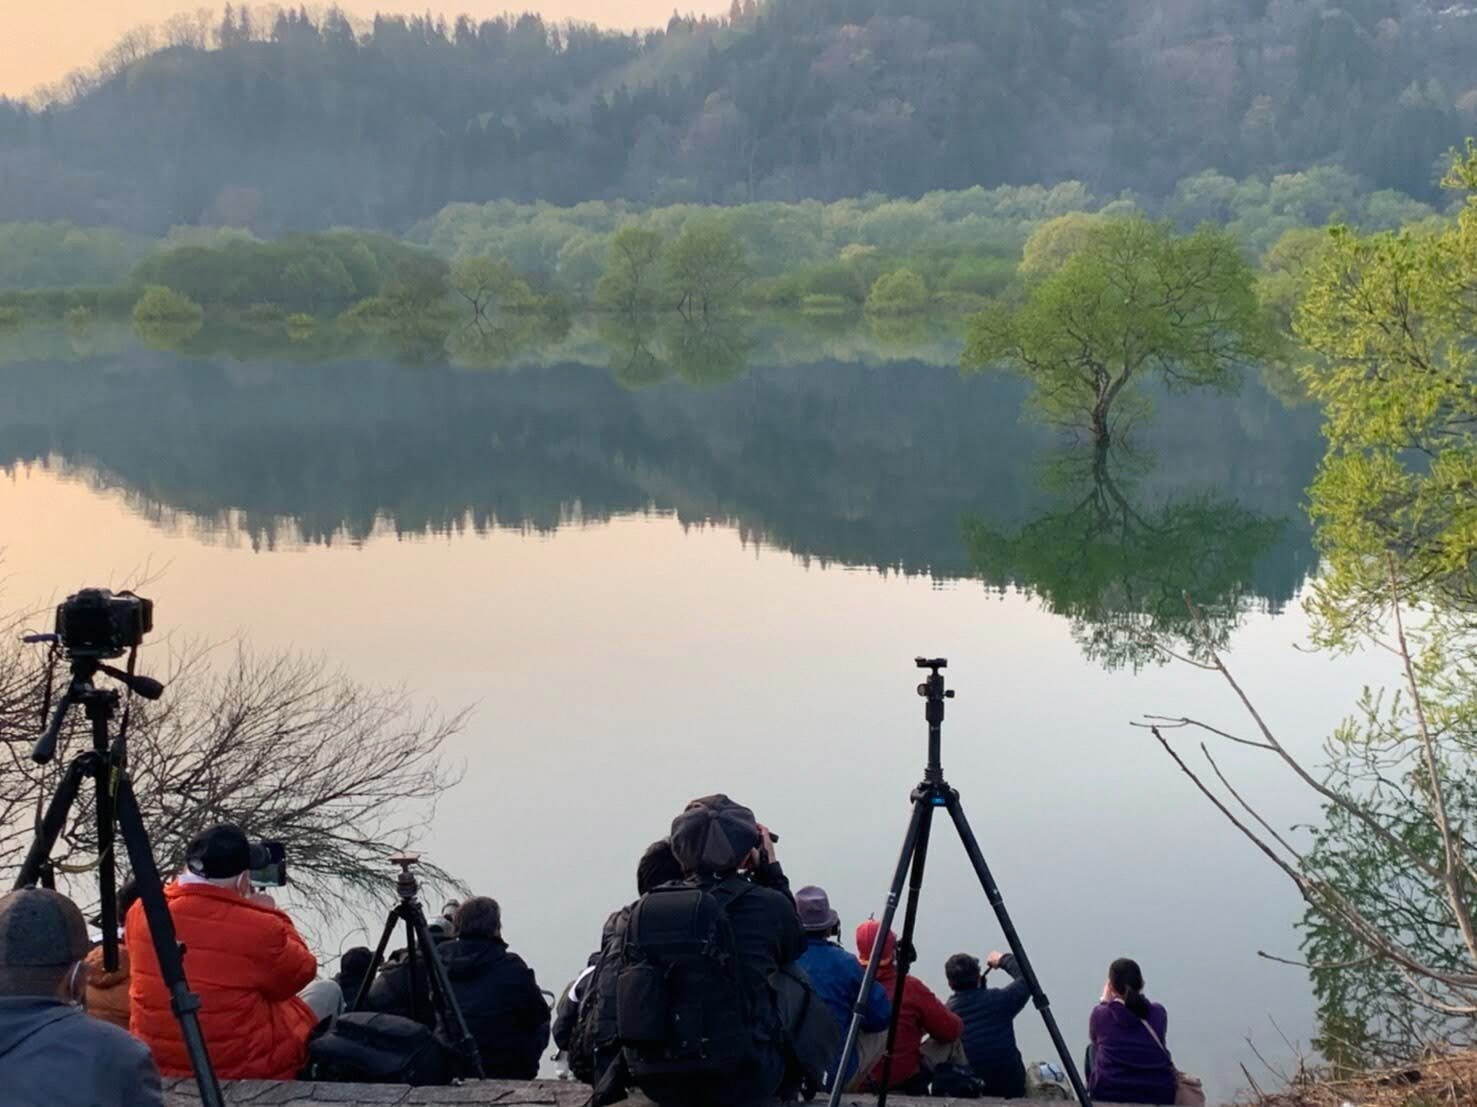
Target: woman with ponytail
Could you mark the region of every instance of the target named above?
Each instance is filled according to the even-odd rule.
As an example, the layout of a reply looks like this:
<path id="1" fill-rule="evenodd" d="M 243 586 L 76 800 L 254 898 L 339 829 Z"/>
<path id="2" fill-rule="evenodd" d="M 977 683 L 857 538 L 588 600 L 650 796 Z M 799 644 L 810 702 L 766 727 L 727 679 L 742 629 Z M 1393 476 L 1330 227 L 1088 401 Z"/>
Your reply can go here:
<path id="1" fill-rule="evenodd" d="M 1123 957 L 1111 963 L 1100 1003 L 1092 1010 L 1089 1026 L 1091 1049 L 1089 1087 L 1093 1098 L 1098 1101 L 1140 1104 L 1174 1104 L 1176 1097 L 1176 1071 L 1167 1048 L 1167 1014 L 1164 1007 L 1149 1000 L 1144 993 L 1144 977 L 1137 962 Z"/>

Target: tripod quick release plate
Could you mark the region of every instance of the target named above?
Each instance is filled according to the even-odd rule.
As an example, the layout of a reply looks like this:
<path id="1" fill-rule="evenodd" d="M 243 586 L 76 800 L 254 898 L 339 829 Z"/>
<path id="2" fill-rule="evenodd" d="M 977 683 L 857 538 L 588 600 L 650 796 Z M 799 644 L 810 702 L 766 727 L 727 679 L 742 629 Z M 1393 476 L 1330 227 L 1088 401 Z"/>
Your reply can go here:
<path id="1" fill-rule="evenodd" d="M 936 671 L 947 667 L 948 663 L 947 659 L 943 658 L 928 658 L 920 656 L 915 658 L 915 667 L 922 669 L 931 669 Z"/>

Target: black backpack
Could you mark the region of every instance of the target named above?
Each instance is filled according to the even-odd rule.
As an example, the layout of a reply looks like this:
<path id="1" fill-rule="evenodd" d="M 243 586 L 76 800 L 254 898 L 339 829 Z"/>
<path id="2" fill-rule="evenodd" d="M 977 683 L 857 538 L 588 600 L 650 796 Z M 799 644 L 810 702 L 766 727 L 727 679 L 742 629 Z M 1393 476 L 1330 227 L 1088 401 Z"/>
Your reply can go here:
<path id="1" fill-rule="evenodd" d="M 711 890 L 685 883 L 668 884 L 646 893 L 633 908 L 625 933 L 616 985 L 617 1030 L 626 1067 L 633 1081 L 645 1091 L 673 1083 L 690 1087 L 703 1079 L 730 1077 L 752 1051 L 752 1032 L 728 909 L 753 887 L 746 881 L 728 881 Z"/>
<path id="2" fill-rule="evenodd" d="M 593 973 L 587 977 L 580 995 L 580 1007 L 567 1051 L 570 1070 L 576 1079 L 586 1084 L 594 1085 L 606 1067 L 620 1051 L 616 1021 L 614 981 L 620 970 L 620 949 L 630 909 L 624 909 L 609 920 L 602 936 L 602 947 Z"/>
<path id="3" fill-rule="evenodd" d="M 929 1094 L 933 1096 L 957 1099 L 972 1099 L 981 1098 L 984 1093 L 984 1082 L 971 1071 L 953 1063 L 945 1062 L 935 1067 L 931 1073 Z"/>
<path id="4" fill-rule="evenodd" d="M 344 1014 L 320 1023 L 308 1043 L 308 1064 L 304 1072 L 306 1079 L 334 1082 L 406 1084 L 420 1086 L 449 1084 L 453 1076 L 453 1053 L 431 1029 L 414 1020 L 393 1014 L 360 1011 Z"/>

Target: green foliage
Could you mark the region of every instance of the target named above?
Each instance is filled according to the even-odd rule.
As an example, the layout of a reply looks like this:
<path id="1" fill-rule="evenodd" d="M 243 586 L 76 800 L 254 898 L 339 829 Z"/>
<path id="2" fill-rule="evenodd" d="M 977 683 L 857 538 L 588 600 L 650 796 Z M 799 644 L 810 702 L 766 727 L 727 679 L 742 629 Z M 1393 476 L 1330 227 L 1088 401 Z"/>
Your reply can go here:
<path id="1" fill-rule="evenodd" d="M 1266 349 L 1266 329 L 1254 294 L 1252 273 L 1234 241 L 1223 232 L 1206 229 L 1182 236 L 1140 217 L 1108 220 L 1057 271 L 1033 286 L 1021 305 L 996 304 L 973 319 L 963 362 L 970 369 L 1000 365 L 1022 373 L 1034 383 L 1034 404 L 1050 421 L 1086 430 L 1098 444 L 1108 443 L 1125 407 L 1143 406 L 1142 394 L 1134 392 L 1145 376 L 1161 378 L 1172 387 L 1235 387 L 1241 367 L 1256 360 Z"/>
<path id="2" fill-rule="evenodd" d="M 274 304 L 287 311 L 314 313 L 341 307 L 360 299 L 380 294 L 399 268 L 420 259 L 429 264 L 427 252 L 381 235 L 348 231 L 335 231 L 318 234 L 294 234 L 268 243 L 237 235 L 219 237 L 213 244 L 187 244 L 167 248 L 142 262 L 133 273 L 135 281 L 173 288 L 205 304 L 245 308 L 260 304 Z"/>
<path id="3" fill-rule="evenodd" d="M 899 315 L 916 314 L 928 306 L 928 289 L 922 278 L 910 269 L 899 269 L 877 278 L 866 300 L 866 310 L 873 315 Z"/>
<path id="4" fill-rule="evenodd" d="M 1059 270 L 1069 259 L 1087 246 L 1093 234 L 1103 226 L 1103 217 L 1090 212 L 1072 212 L 1042 223 L 1031 235 L 1024 244 L 1020 266 L 1021 275 L 1027 277 L 1046 277 Z"/>
<path id="5" fill-rule="evenodd" d="M 471 306 L 474 321 L 498 312 L 522 310 L 532 305 L 535 297 L 527 282 L 518 277 L 506 261 L 487 257 L 462 258 L 452 264 L 449 274 L 450 287 Z"/>
<path id="6" fill-rule="evenodd" d="M 60 223 L 0 223 L 0 289 L 32 289 L 109 283 L 123 280 L 136 263 L 152 249 L 154 244 L 150 239 L 111 228 L 86 228 Z"/>
<path id="7" fill-rule="evenodd" d="M 707 316 L 732 304 L 747 280 L 750 272 L 743 246 L 733 234 L 714 217 L 691 220 L 666 252 L 665 264 L 671 299 L 682 314 Z"/>
<path id="8" fill-rule="evenodd" d="M 199 324 L 203 316 L 203 311 L 199 304 L 172 289 L 157 285 L 152 285 L 145 288 L 134 307 L 132 315 L 135 323 L 164 325 L 177 324 Z"/>
<path id="9" fill-rule="evenodd" d="M 610 240 L 605 270 L 596 287 L 596 300 L 605 307 L 629 313 L 650 310 L 657 306 L 661 291 L 660 287 L 663 238 L 658 232 L 633 224 L 628 224 L 621 227 Z"/>
<path id="10" fill-rule="evenodd" d="M 80 304 L 69 309 L 65 315 L 65 323 L 70 330 L 81 331 L 88 329 L 96 319 L 92 310 L 86 306 Z"/>
<path id="11" fill-rule="evenodd" d="M 24 322 L 25 316 L 19 307 L 0 305 L 0 329 L 16 329 Z"/>
<path id="12" fill-rule="evenodd" d="M 1448 182 L 1469 195 L 1455 223 L 1440 230 L 1362 235 L 1336 230 L 1310 275 L 1293 326 L 1312 354 L 1302 378 L 1325 412 L 1328 453 L 1310 492 L 1324 568 L 1316 606 L 1330 640 L 1343 641 L 1382 609 L 1393 589 L 1413 602 L 1471 612 L 1477 604 L 1477 430 L 1477 297 L 1470 276 L 1477 268 L 1477 146 L 1454 163 Z"/>

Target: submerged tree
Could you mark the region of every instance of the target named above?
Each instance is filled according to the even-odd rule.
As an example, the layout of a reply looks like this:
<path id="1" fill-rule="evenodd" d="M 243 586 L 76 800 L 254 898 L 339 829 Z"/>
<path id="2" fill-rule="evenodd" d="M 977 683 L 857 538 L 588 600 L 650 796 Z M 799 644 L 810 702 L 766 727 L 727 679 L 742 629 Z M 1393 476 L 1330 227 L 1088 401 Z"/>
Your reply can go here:
<path id="1" fill-rule="evenodd" d="M 730 305 L 748 279 L 749 267 L 743 245 L 731 231 L 714 217 L 691 220 L 668 250 L 665 257 L 672 296 L 678 310 L 685 316 L 707 316 Z"/>
<path id="2" fill-rule="evenodd" d="M 998 584 L 1015 583 L 1039 597 L 1051 612 L 1070 618 L 1074 635 L 1088 657 L 1110 668 L 1137 668 L 1166 659 L 1165 647 L 1194 638 L 1194 628 L 1182 598 L 1188 593 L 1206 599 L 1206 622 L 1216 643 L 1223 643 L 1254 595 L 1253 573 L 1258 559 L 1276 540 L 1285 524 L 1256 514 L 1212 491 L 1158 503 L 1140 497 L 1123 471 L 1130 461 L 1101 449 L 1088 454 L 1065 455 L 1051 470 L 1052 481 L 1060 486 L 1059 507 L 1010 532 L 974 520 L 966 524 L 966 539 L 973 564 L 985 579 Z"/>
<path id="3" fill-rule="evenodd" d="M 189 839 L 206 827 L 224 821 L 238 822 L 253 836 L 286 842 L 294 889 L 317 908 L 331 908 L 348 895 L 384 888 L 387 854 L 416 844 L 441 795 L 459 776 L 444 761 L 444 746 L 463 724 L 464 714 L 445 717 L 417 708 L 402 691 L 370 689 L 328 668 L 324 662 L 292 655 L 258 656 L 240 647 L 226 654 L 199 645 L 172 656 L 163 700 L 132 703 L 128 732 L 129 766 L 147 830 L 162 872 L 180 868 Z M 65 731 L 58 759 L 46 767 L 30 762 L 45 682 L 41 658 L 6 633 L 0 643 L 0 870 L 12 870 L 20 864 L 42 806 L 54 789 L 68 757 L 88 741 L 86 720 L 75 710 Z M 92 797 L 84 791 L 61 835 L 55 856 L 63 873 L 89 874 L 96 863 Z M 90 886 L 79 886 L 79 899 L 90 897 Z"/>
<path id="4" fill-rule="evenodd" d="M 999 303 L 973 318 L 964 356 L 964 367 L 977 370 L 999 365 L 1021 372 L 1034 383 L 1033 401 L 1048 421 L 1086 431 L 1099 446 L 1109 443 L 1126 410 L 1143 410 L 1144 397 L 1134 391 L 1146 377 L 1156 377 L 1175 389 L 1202 386 L 1230 390 L 1239 383 L 1239 371 L 1266 350 L 1267 330 L 1253 288 L 1253 274 L 1234 239 L 1223 232 L 1205 229 L 1183 236 L 1140 217 L 1107 220 L 1084 235 L 1081 247 L 1049 275 L 1030 287 L 1020 305 Z"/>
<path id="5" fill-rule="evenodd" d="M 661 293 L 660 282 L 664 240 L 658 232 L 627 223 L 611 237 L 605 271 L 595 289 L 596 300 L 604 306 L 626 314 L 651 310 L 658 305 Z"/>

